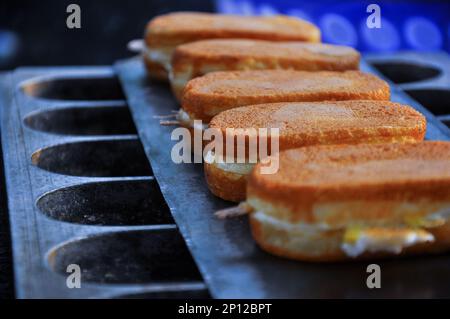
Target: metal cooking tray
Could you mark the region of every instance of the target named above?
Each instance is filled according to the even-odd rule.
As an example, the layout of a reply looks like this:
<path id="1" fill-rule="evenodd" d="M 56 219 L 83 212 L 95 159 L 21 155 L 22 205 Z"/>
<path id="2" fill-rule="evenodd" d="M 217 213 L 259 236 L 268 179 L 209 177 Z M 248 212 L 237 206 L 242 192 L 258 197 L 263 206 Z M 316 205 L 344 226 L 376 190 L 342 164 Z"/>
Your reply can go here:
<path id="1" fill-rule="evenodd" d="M 208 292 L 162 197 L 138 137 L 118 80 L 110 67 L 21 68 L 1 78 L 2 106 L 2 141 L 12 239 L 16 293 L 18 298 L 112 298 L 119 297 L 182 298 L 209 297 Z M 82 273 L 80 289 L 69 289 L 66 284 L 67 268 L 71 264 L 79 265 Z"/>
<path id="2" fill-rule="evenodd" d="M 407 258 L 399 260 L 385 260 L 377 262 L 382 268 L 382 288 L 371 290 L 366 287 L 367 269 L 368 262 L 317 264 L 297 262 L 272 256 L 259 249 L 251 237 L 246 217 L 227 220 L 218 220 L 213 215 L 214 211 L 232 205 L 213 196 L 209 191 L 206 185 L 201 164 L 173 164 L 170 156 L 171 148 L 177 141 L 171 141 L 171 128 L 160 126 L 158 120 L 153 116 L 167 114 L 179 108 L 167 85 L 152 82 L 147 79 L 143 66 L 139 57 L 116 63 L 116 69 L 126 95 L 140 137 L 156 178 L 173 216 L 195 260 L 212 296 L 218 298 L 295 298 L 330 297 L 345 298 L 378 297 L 394 298 L 398 297 L 415 298 L 450 297 L 450 255 L 444 255 Z M 427 116 L 428 124 L 427 139 L 450 140 L 450 131 L 447 126 L 421 105 L 403 93 L 402 88 L 392 83 L 392 100 L 412 105 Z M 436 61 L 441 73 L 433 76 L 440 76 L 441 84 L 448 89 L 450 64 L 447 56 L 438 55 L 426 57 L 427 61 Z M 369 72 L 378 73 L 366 63 L 362 63 L 362 69 Z M 410 73 L 414 73 L 414 64 L 409 66 Z M 397 62 L 403 57 L 396 57 Z M 446 103 L 450 103 L 448 97 Z"/>
<path id="3" fill-rule="evenodd" d="M 444 53 L 425 53 L 403 52 L 403 53 L 376 55 L 367 55 L 366 60 L 371 64 L 396 87 L 396 89 L 404 92 L 417 101 L 411 103 L 419 109 L 421 105 L 426 109 L 427 115 L 433 114 L 439 121 L 446 125 L 445 127 L 439 123 L 438 128 L 446 133 L 450 132 L 450 58 L 448 54 Z"/>

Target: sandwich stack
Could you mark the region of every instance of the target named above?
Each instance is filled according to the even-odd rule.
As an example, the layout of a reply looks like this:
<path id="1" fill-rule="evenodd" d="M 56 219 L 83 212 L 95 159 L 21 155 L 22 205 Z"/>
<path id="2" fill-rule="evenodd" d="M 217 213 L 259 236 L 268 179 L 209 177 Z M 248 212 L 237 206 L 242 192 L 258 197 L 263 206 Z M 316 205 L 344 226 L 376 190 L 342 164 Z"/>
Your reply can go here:
<path id="1" fill-rule="evenodd" d="M 279 149 L 270 153 L 267 158 L 278 160 L 279 168 L 274 174 L 261 174 L 262 158 L 258 157 L 259 164 L 248 163 L 248 153 L 240 163 L 221 163 L 209 149 L 204 167 L 208 184 L 212 193 L 224 199 L 242 203 L 230 210 L 248 214 L 254 238 L 261 248 L 275 255 L 306 261 L 332 261 L 391 256 L 413 253 L 441 252 L 449 249 L 447 217 L 450 206 L 450 161 L 449 144 L 445 142 L 423 142 L 426 128 L 425 118 L 409 106 L 390 102 L 389 84 L 375 76 L 358 71 L 359 54 L 351 48 L 320 43 L 320 32 L 317 27 L 299 19 L 284 17 L 244 17 L 190 13 L 176 13 L 155 18 L 147 26 L 144 60 L 150 77 L 170 81 L 172 89 L 181 106 L 176 123 L 193 131 L 214 128 L 226 133 L 226 129 L 279 128 Z"/>

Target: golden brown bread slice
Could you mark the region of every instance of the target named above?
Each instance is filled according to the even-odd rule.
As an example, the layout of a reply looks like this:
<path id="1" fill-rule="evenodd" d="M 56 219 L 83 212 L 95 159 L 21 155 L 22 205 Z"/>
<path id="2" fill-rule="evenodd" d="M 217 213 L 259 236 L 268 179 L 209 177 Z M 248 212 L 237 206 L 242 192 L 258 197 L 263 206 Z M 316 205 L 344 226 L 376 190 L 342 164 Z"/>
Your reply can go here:
<path id="1" fill-rule="evenodd" d="M 359 66 L 360 55 L 357 51 L 350 47 L 316 43 L 311 43 L 294 41 L 288 42 L 279 42 L 249 39 L 214 39 L 192 42 L 178 46 L 173 54 L 169 78 L 174 93 L 180 100 L 182 91 L 188 81 L 196 77 L 215 71 L 274 69 L 287 69 L 311 71 L 329 70 L 334 71 L 357 70 Z"/>
<path id="2" fill-rule="evenodd" d="M 184 90 L 182 101 L 182 110 L 190 120 L 197 119 L 208 123 L 212 117 L 226 110 L 247 105 L 280 102 L 322 101 L 329 100 L 355 100 L 359 99 L 376 100 L 389 100 L 390 95 L 389 86 L 386 82 L 373 75 L 357 71 L 334 72 L 328 71 L 313 72 L 289 70 L 257 70 L 255 71 L 241 71 L 213 72 L 189 81 Z"/>
<path id="3" fill-rule="evenodd" d="M 223 149 L 226 154 L 226 140 L 233 138 L 234 142 L 234 154 L 237 155 L 237 137 L 245 138 L 247 132 L 240 132 L 226 133 L 231 128 L 279 128 L 279 149 L 282 150 L 313 145 L 400 142 L 418 142 L 423 140 L 426 129 L 426 120 L 423 115 L 408 106 L 388 101 L 357 100 L 353 101 L 297 102 L 254 105 L 227 110 L 214 117 L 208 127 L 221 131 L 223 137 Z M 246 163 L 205 163 L 205 173 L 208 185 L 212 192 L 223 199 L 234 201 L 241 201 L 245 199 L 246 179 L 254 164 Z M 249 140 L 246 139 L 245 149 L 249 151 Z M 270 147 L 270 141 L 266 144 Z"/>
<path id="4" fill-rule="evenodd" d="M 149 74 L 160 79 L 166 79 L 172 53 L 177 45 L 198 40 L 216 38 L 244 38 L 277 41 L 297 41 L 320 42 L 320 30 L 312 24 L 296 18 L 284 16 L 273 16 L 269 17 L 225 15 L 193 12 L 177 12 L 155 17 L 149 22 L 146 28 L 145 40 L 146 50 L 144 54 L 144 60 L 149 70 Z"/>
<path id="5" fill-rule="evenodd" d="M 368 258 L 417 253 L 439 252 L 450 249 L 450 229 L 448 221 L 450 214 L 450 142 L 421 142 L 408 143 L 341 145 L 306 147 L 284 151 L 279 154 L 279 169 L 276 174 L 264 175 L 259 173 L 260 164 L 256 165 L 248 181 L 247 202 L 254 210 L 250 215 L 252 230 L 255 239 L 263 249 L 277 255 L 301 260 L 324 261 L 347 260 L 351 258 Z"/>

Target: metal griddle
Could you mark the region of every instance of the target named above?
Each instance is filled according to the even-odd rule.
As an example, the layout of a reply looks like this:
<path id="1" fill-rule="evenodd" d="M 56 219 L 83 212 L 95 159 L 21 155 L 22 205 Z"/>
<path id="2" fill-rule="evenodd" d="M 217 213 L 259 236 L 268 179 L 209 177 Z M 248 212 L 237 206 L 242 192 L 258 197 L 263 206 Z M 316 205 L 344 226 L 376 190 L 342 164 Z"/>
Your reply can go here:
<path id="1" fill-rule="evenodd" d="M 126 95 L 140 137 L 158 183 L 176 222 L 196 262 L 212 296 L 218 298 L 354 298 L 377 297 L 393 298 L 400 297 L 413 298 L 450 297 L 450 255 L 419 257 L 397 260 L 377 261 L 382 270 L 382 289 L 369 290 L 366 285 L 366 268 L 369 262 L 319 264 L 296 262 L 272 256 L 260 250 L 252 239 L 246 217 L 227 220 L 219 220 L 212 214 L 217 210 L 234 204 L 216 198 L 210 193 L 205 182 L 201 164 L 173 164 L 170 156 L 171 148 L 178 141 L 171 141 L 171 132 L 173 128 L 161 126 L 154 116 L 167 114 L 180 108 L 167 86 L 147 79 L 143 65 L 139 57 L 116 63 L 116 69 Z M 450 140 L 450 130 L 430 112 L 405 94 L 402 87 L 392 83 L 392 100 L 411 105 L 426 115 L 428 122 L 427 139 Z M 440 65 L 440 73 L 439 84 L 448 88 L 450 83 L 448 74 L 449 58 L 445 54 L 421 57 Z M 366 71 L 379 74 L 367 64 L 363 62 L 362 69 Z M 415 56 L 407 57 L 400 56 L 396 59 L 411 61 Z M 416 55 L 413 64 L 420 64 Z M 372 63 L 378 62 L 372 57 Z M 379 66 L 385 61 L 381 59 Z"/>
<path id="2" fill-rule="evenodd" d="M 8 75 L 2 83 L 6 93 L 2 107 L 2 140 L 13 253 L 16 294 L 18 298 L 102 298 L 147 297 L 151 298 L 208 297 L 208 292 L 164 201 L 147 160 L 138 137 L 119 83 L 110 67 L 60 67 L 56 68 L 21 68 Z M 81 288 L 68 288 L 66 281 L 69 275 L 66 268 L 73 263 L 81 267 Z"/>
<path id="3" fill-rule="evenodd" d="M 224 297 L 239 298 L 277 297 L 298 298 L 327 297 L 347 298 L 372 297 L 450 297 L 450 255 L 443 255 L 379 261 L 382 268 L 382 289 L 370 291 L 366 286 L 366 267 L 369 263 L 311 264 L 291 261 L 271 256 L 258 248 L 251 237 L 246 217 L 223 221 L 213 217 L 213 211 L 232 205 L 211 195 L 205 183 L 201 164 L 173 164 L 169 152 L 176 141 L 170 139 L 171 127 L 161 127 L 153 115 L 167 114 L 179 108 L 167 85 L 149 82 L 139 57 L 117 63 L 116 67 L 85 67 L 21 68 L 0 77 L 2 111 L 1 122 L 2 142 L 14 263 L 15 289 L 18 298 L 116 298 L 120 297 L 175 298 Z M 449 140 L 450 60 L 446 54 L 402 54 L 368 56 L 367 61 L 374 64 L 391 79 L 404 84 L 390 82 L 393 100 L 412 105 L 427 116 L 428 124 L 427 139 Z M 80 289 L 70 289 L 66 286 L 67 268 L 69 264 L 79 264 L 82 270 L 82 285 Z M 362 63 L 363 70 L 377 73 L 368 64 Z M 414 96 L 420 103 L 407 96 L 404 91 Z"/>

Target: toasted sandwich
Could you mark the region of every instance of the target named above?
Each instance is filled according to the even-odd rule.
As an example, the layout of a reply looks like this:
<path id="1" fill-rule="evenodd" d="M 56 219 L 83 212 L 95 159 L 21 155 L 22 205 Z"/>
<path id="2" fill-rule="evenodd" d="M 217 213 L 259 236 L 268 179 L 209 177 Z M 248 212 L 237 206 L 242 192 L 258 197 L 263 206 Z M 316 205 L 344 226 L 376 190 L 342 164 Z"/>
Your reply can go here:
<path id="1" fill-rule="evenodd" d="M 276 41 L 297 41 L 320 42 L 320 31 L 315 25 L 300 19 L 281 15 L 268 17 L 258 16 L 218 15 L 220 14 L 188 12 L 179 12 L 158 16 L 151 20 L 146 27 L 145 40 L 144 60 L 150 76 L 162 80 L 167 80 L 172 54 L 176 47 L 181 44 L 204 39 L 223 38 L 243 38 Z"/>
<path id="2" fill-rule="evenodd" d="M 182 101 L 182 107 L 178 115 L 178 120 L 183 127 L 193 128 L 195 120 L 201 120 L 205 128 L 214 116 L 226 110 L 248 105 L 281 102 L 289 102 L 355 100 L 390 100 L 390 89 L 387 83 L 376 76 L 358 71 L 347 71 L 343 72 L 329 71 L 310 72 L 306 71 L 284 70 L 253 70 L 251 71 L 235 71 L 213 72 L 189 81 L 184 90 Z"/>
<path id="3" fill-rule="evenodd" d="M 258 153 L 254 161 L 250 162 L 250 136 L 248 128 L 278 128 L 278 149 L 282 150 L 315 145 L 370 143 L 411 143 L 423 141 L 426 129 L 426 120 L 423 115 L 408 106 L 388 101 L 356 100 L 352 101 L 294 102 L 254 105 L 227 110 L 214 117 L 208 126 L 221 133 L 222 138 L 221 153 L 227 155 L 227 145 L 233 145 L 232 157 L 225 161 L 225 156 L 220 157 L 216 160 L 210 156 L 218 150 L 211 149 L 204 164 L 206 179 L 211 192 L 224 199 L 237 202 L 246 199 L 246 181 L 256 162 L 260 157 L 259 143 L 260 139 L 259 133 L 255 133 L 254 139 L 259 146 L 253 150 Z M 242 153 L 243 160 L 238 161 L 237 141 L 245 141 L 243 146 L 246 151 Z M 267 141 L 265 145 L 272 146 L 272 141 Z M 267 155 L 275 151 L 269 148 Z M 245 129 L 230 131 L 231 129 Z"/>
<path id="4" fill-rule="evenodd" d="M 259 163 L 255 166 L 248 180 L 246 205 L 251 209 L 250 220 L 253 237 L 262 249 L 275 255 L 304 261 L 325 262 L 442 252 L 450 249 L 450 142 L 421 142 L 417 143 L 401 143 L 315 146 L 282 151 L 279 155 L 279 170 L 275 175 L 260 174 Z"/>
<path id="5" fill-rule="evenodd" d="M 360 55 L 357 51 L 350 47 L 317 43 L 311 43 L 295 41 L 281 42 L 247 39 L 213 39 L 193 42 L 178 46 L 173 54 L 169 76 L 173 92 L 180 101 L 182 92 L 188 81 L 194 78 L 210 72 L 219 71 L 248 70 L 279 69 L 286 69 L 312 71 L 336 71 L 357 70 L 359 66 Z"/>

